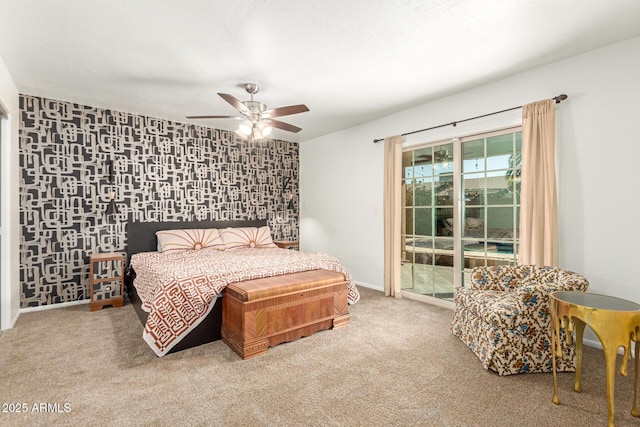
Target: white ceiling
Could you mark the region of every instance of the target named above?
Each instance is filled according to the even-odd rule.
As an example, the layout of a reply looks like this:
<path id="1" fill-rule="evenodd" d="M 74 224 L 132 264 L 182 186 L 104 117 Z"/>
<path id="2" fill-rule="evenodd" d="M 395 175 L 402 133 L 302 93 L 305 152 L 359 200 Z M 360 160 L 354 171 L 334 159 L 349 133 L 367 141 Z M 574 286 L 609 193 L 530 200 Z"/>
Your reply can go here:
<path id="1" fill-rule="evenodd" d="M 262 88 L 256 99 L 266 103 L 269 108 L 305 103 L 310 112 L 280 118 L 304 129 L 298 134 L 275 130 L 273 137 L 299 142 L 389 114 L 534 67 L 640 35 L 640 0 L 180 0 L 0 0 L 0 54 L 21 93 L 46 97 L 231 130 L 237 127 L 235 120 L 186 120 L 184 116 L 205 114 L 234 115 L 236 111 L 215 93 L 228 93 L 242 100 L 249 99 L 241 84 L 258 81 Z"/>

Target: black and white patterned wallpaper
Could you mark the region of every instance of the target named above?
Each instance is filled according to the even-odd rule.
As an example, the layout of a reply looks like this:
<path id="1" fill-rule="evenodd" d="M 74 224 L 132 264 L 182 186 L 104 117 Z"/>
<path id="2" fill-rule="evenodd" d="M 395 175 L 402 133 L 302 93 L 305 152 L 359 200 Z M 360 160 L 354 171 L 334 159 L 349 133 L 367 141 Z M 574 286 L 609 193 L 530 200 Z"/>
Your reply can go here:
<path id="1" fill-rule="evenodd" d="M 126 225 L 128 221 L 154 221 L 267 219 L 275 238 L 296 240 L 298 236 L 298 143 L 277 140 L 246 141 L 232 132 L 21 94 L 20 151 L 20 216 L 22 231 L 20 262 L 20 277 L 22 285 L 21 307 L 30 307 L 88 299 L 88 259 L 91 252 L 126 252 Z M 120 213 L 108 216 L 104 213 L 112 190 Z M 113 165 L 113 182 L 110 182 L 109 159 Z M 293 210 L 288 207 L 290 194 L 294 199 Z M 290 179 L 287 191 L 282 187 Z"/>

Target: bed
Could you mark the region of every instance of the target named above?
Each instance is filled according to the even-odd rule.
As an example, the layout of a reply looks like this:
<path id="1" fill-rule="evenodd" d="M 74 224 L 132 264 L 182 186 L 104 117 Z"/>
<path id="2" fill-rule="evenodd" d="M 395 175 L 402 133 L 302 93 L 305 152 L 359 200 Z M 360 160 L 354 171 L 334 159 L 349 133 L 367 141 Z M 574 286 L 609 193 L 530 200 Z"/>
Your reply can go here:
<path id="1" fill-rule="evenodd" d="M 164 355 L 216 340 L 221 338 L 223 289 L 229 284 L 243 282 L 265 277 L 277 283 L 279 276 L 292 275 L 311 270 L 326 270 L 343 273 L 344 279 L 349 282 L 348 303 L 358 302 L 359 295 L 349 273 L 336 259 L 324 254 L 309 254 L 275 247 L 271 241 L 270 233 L 265 221 L 197 221 L 193 222 L 160 222 L 156 223 L 132 222 L 128 224 L 129 258 L 129 268 L 127 274 L 127 286 L 129 297 L 144 327 L 143 338 L 159 357 Z M 250 230 L 248 226 L 260 230 L 266 229 L 269 235 L 264 241 L 271 244 L 260 245 L 256 248 L 229 246 L 230 240 L 226 237 L 226 249 L 209 245 L 201 250 L 157 252 L 158 242 L 156 234 L 178 233 L 186 229 L 219 230 L 226 236 L 233 236 L 229 231 Z"/>
<path id="2" fill-rule="evenodd" d="M 128 247 L 127 251 L 129 264 L 133 255 L 138 253 L 158 251 L 157 238 L 155 233 L 162 230 L 212 228 L 265 226 L 266 220 L 258 220 L 256 221 L 220 221 L 164 222 L 129 222 L 127 226 Z M 186 336 L 167 353 L 168 354 L 194 347 L 217 340 L 221 339 L 222 304 L 214 304 L 210 313 Z M 134 285 L 135 273 L 129 265 L 125 278 L 128 297 L 144 327 L 150 314 L 142 308 L 142 302 Z"/>

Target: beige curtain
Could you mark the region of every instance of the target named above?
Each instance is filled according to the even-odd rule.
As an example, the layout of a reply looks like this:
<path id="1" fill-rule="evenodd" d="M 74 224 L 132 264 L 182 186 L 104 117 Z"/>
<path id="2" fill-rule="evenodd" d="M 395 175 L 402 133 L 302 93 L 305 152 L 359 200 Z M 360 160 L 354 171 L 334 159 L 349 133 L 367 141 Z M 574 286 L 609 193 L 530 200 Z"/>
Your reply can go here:
<path id="1" fill-rule="evenodd" d="M 518 263 L 524 265 L 528 264 L 557 266 L 558 251 L 557 238 L 558 230 L 556 181 L 555 170 L 555 113 L 553 99 L 533 103 L 523 106 L 522 139 L 522 157 L 521 204 L 518 259 Z"/>
<path id="2" fill-rule="evenodd" d="M 400 258 L 401 212 L 401 181 L 402 159 L 402 136 L 393 136 L 384 139 L 384 256 L 384 283 L 385 295 L 399 298 L 401 297 Z"/>

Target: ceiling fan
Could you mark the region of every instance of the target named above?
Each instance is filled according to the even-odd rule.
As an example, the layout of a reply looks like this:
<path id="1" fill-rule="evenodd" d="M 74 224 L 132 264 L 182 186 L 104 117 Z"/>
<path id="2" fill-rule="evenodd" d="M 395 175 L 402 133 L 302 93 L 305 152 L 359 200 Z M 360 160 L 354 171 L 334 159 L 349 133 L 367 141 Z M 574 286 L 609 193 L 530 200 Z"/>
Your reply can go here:
<path id="1" fill-rule="evenodd" d="M 449 155 L 447 150 L 439 149 L 435 151 L 433 156 L 430 154 L 424 154 L 417 156 L 417 161 L 422 162 L 431 163 L 433 159 L 437 163 L 449 160 Z"/>
<path id="2" fill-rule="evenodd" d="M 301 128 L 272 118 L 300 113 L 309 111 L 308 107 L 303 104 L 275 108 L 267 110 L 267 106 L 263 103 L 254 100 L 254 95 L 257 94 L 260 88 L 257 83 L 245 83 L 244 88 L 250 95 L 250 101 L 241 101 L 229 94 L 221 93 L 217 94 L 240 112 L 242 116 L 205 115 L 195 116 L 187 116 L 188 119 L 229 118 L 233 118 L 242 121 L 239 126 L 237 133 L 244 137 L 251 137 L 255 140 L 260 139 L 269 135 L 274 127 L 276 128 L 295 133 L 300 132 Z"/>

